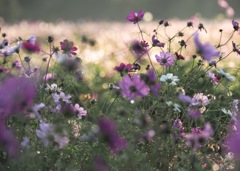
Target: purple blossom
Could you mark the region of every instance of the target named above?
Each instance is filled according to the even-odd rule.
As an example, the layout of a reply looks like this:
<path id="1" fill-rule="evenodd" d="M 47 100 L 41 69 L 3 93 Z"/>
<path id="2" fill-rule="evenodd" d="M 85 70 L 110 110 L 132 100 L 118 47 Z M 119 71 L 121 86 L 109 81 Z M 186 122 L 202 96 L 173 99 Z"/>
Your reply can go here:
<path id="1" fill-rule="evenodd" d="M 68 137 L 67 137 L 65 132 L 62 133 L 56 132 L 54 126 L 52 124 L 42 123 L 40 125 L 40 130 L 36 130 L 36 135 L 40 138 L 44 145 L 45 146 L 49 146 L 50 144 L 55 145 L 56 145 L 60 148 L 62 148 L 67 145 L 69 141 Z"/>
<path id="2" fill-rule="evenodd" d="M 209 139 L 213 134 L 214 133 L 210 124 L 211 123 L 206 123 L 203 129 L 203 130 L 198 129 L 200 128 L 192 128 L 192 133 L 186 134 L 185 137 L 186 141 L 185 144 L 190 147 L 193 147 L 194 152 L 195 151 L 202 146 L 205 142 L 209 140 Z"/>
<path id="3" fill-rule="evenodd" d="M 19 52 L 20 49 L 22 45 L 22 42 L 20 41 L 16 44 L 18 45 L 10 46 L 5 46 L 3 50 L 2 48 L 0 51 L 0 56 L 7 57 L 5 56 L 10 56 L 17 52 Z"/>
<path id="4" fill-rule="evenodd" d="M 153 47 L 157 46 L 160 47 L 164 47 L 165 43 L 161 43 L 158 39 L 157 40 L 155 35 L 153 35 L 152 38 L 152 45 Z"/>
<path id="5" fill-rule="evenodd" d="M 9 73 L 10 70 L 8 68 L 4 68 L 4 67 L 0 65 L 0 73 L 4 72 L 5 73 Z"/>
<path id="6" fill-rule="evenodd" d="M 173 126 L 175 129 L 174 133 L 173 134 L 174 139 L 176 140 L 185 136 L 184 128 L 180 119 L 176 119 L 173 124 Z"/>
<path id="7" fill-rule="evenodd" d="M 240 54 L 240 50 L 238 49 L 237 49 L 236 45 L 237 44 L 232 41 L 233 51 L 237 53 L 239 56 Z"/>
<path id="8" fill-rule="evenodd" d="M 188 96 L 184 95 L 181 93 L 180 93 L 178 97 L 181 101 L 191 104 L 192 102 L 192 98 Z"/>
<path id="9" fill-rule="evenodd" d="M 8 78 L 1 84 L 0 89 L 0 95 L 1 93 L 0 100 L 0 109 L 1 113 L 8 114 L 10 114 L 22 112 L 26 109 L 31 107 L 34 103 L 34 99 L 36 94 L 36 88 L 30 80 L 26 78 L 17 78 L 11 77 L 13 78 Z"/>
<path id="10" fill-rule="evenodd" d="M 202 56 L 203 60 L 205 60 L 209 62 L 211 62 L 214 58 L 215 57 L 219 57 L 220 55 L 220 53 L 216 50 L 217 49 L 208 43 L 203 44 L 205 45 L 201 44 L 201 43 L 199 39 L 198 33 L 197 32 L 194 36 L 194 42 L 196 46 L 197 50 L 198 53 Z"/>
<path id="11" fill-rule="evenodd" d="M 101 118 L 98 123 L 99 129 L 101 134 L 102 134 L 106 141 L 113 154 L 118 154 L 122 149 L 126 148 L 127 144 L 126 140 L 125 140 L 118 135 L 116 124 L 115 122 L 109 119 L 103 118 Z"/>
<path id="12" fill-rule="evenodd" d="M 228 135 L 225 140 L 226 145 L 227 143 L 228 148 L 227 152 L 233 152 L 235 157 L 240 158 L 240 145 L 239 147 L 240 141 L 240 119 L 238 118 L 235 123 L 235 129 L 231 129 Z"/>
<path id="13" fill-rule="evenodd" d="M 144 15 L 144 11 L 142 10 L 141 10 L 137 13 L 133 11 L 130 11 L 129 15 L 126 17 L 127 20 L 134 23 L 135 24 L 142 20 Z"/>
<path id="14" fill-rule="evenodd" d="M 118 66 L 115 66 L 114 70 L 118 71 L 121 75 L 122 76 L 129 72 L 131 70 L 132 64 L 126 64 L 122 63 Z"/>
<path id="15" fill-rule="evenodd" d="M 29 40 L 23 42 L 22 44 L 22 48 L 26 51 L 30 53 L 39 53 L 40 51 L 40 46 L 36 41 L 36 36 L 34 35 L 32 35 Z"/>
<path id="16" fill-rule="evenodd" d="M 189 108 L 188 111 L 189 116 L 194 119 L 196 119 L 200 117 L 201 115 L 201 113 L 199 109 Z"/>
<path id="17" fill-rule="evenodd" d="M 0 120 L 0 145 L 1 145 L 5 148 L 6 148 L 8 155 L 10 158 L 15 157 L 17 153 L 19 150 L 19 145 L 13 134 L 11 130 L 7 129 L 5 125 L 5 118 L 1 117 Z"/>
<path id="18" fill-rule="evenodd" d="M 208 78 L 210 78 L 212 83 L 215 85 L 217 85 L 219 81 L 219 79 L 217 75 L 218 74 L 213 73 L 210 71 L 209 71 L 206 73 Z"/>
<path id="19" fill-rule="evenodd" d="M 235 31 L 238 31 L 239 29 L 239 23 L 234 20 L 232 20 L 232 25 Z"/>
<path id="20" fill-rule="evenodd" d="M 83 116 L 86 116 L 87 112 L 84 108 L 80 107 L 79 104 L 75 104 L 73 107 L 74 112 L 78 113 L 77 114 L 77 117 L 80 119 L 82 119 Z"/>
<path id="21" fill-rule="evenodd" d="M 145 45 L 141 42 L 140 42 L 137 40 L 133 40 L 131 43 L 130 48 L 136 57 L 138 58 L 143 55 L 147 53 L 148 50 L 147 50 Z"/>
<path id="22" fill-rule="evenodd" d="M 77 47 L 75 47 L 73 42 L 69 41 L 66 39 L 62 42 L 60 42 L 61 49 L 63 52 L 63 53 L 68 55 L 69 56 L 78 54 L 75 52 L 77 51 Z"/>
<path id="23" fill-rule="evenodd" d="M 152 92 L 155 96 L 158 96 L 158 91 L 161 87 L 160 83 L 159 83 L 156 75 L 155 74 L 153 69 L 150 69 L 147 74 L 143 75 L 142 74 L 142 78 L 147 85 L 151 88 Z"/>
<path id="24" fill-rule="evenodd" d="M 170 54 L 172 53 L 166 52 L 160 52 L 160 57 L 159 55 L 155 55 L 155 57 L 158 63 L 162 66 L 168 67 L 173 65 L 174 63 L 174 55 Z"/>
<path id="25" fill-rule="evenodd" d="M 55 104 L 61 104 L 61 102 L 70 103 L 72 102 L 70 101 L 71 95 L 65 95 L 65 93 L 61 92 L 59 93 L 53 93 L 52 96 L 54 100 Z"/>
<path id="26" fill-rule="evenodd" d="M 121 92 L 122 96 L 128 97 L 130 99 L 128 100 L 133 100 L 138 97 L 143 97 L 148 95 L 149 93 L 149 87 L 140 79 L 139 75 L 134 74 L 131 79 L 128 75 L 125 75 L 119 83 L 119 87 L 121 88 Z"/>
<path id="27" fill-rule="evenodd" d="M 12 62 L 12 67 L 18 70 L 20 70 L 22 66 L 20 61 L 16 60 Z"/>
<path id="28" fill-rule="evenodd" d="M 101 156 L 97 156 L 94 161 L 94 171 L 109 171 L 110 170 L 106 162 Z"/>

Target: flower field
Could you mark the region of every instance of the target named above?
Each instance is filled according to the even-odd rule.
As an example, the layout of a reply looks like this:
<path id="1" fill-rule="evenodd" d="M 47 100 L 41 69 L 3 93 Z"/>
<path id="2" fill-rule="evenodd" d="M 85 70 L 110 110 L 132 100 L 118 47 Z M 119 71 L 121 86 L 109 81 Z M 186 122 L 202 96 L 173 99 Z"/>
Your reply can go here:
<path id="1" fill-rule="evenodd" d="M 111 170 L 171 170 L 176 171 L 199 170 L 240 170 L 239 160 L 240 154 L 239 82 L 240 32 L 238 20 L 202 20 L 194 17 L 184 22 L 176 19 L 147 22 L 143 21 L 144 11 L 126 13 L 126 23 L 111 22 L 86 22 L 82 23 L 64 22 L 53 23 L 37 22 L 22 22 L 10 25 L 1 22 L 0 62 L 0 170 L 22 170 L 27 171 L 40 170 L 84 170 L 106 171 Z"/>

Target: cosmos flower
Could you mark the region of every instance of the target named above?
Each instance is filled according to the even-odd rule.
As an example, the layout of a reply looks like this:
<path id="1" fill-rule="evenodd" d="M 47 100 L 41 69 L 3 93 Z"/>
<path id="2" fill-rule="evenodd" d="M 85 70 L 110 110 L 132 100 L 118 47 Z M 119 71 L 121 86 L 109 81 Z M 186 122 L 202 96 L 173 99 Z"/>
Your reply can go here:
<path id="1" fill-rule="evenodd" d="M 68 144 L 69 140 L 65 133 L 58 133 L 55 131 L 55 127 L 51 124 L 45 123 L 40 123 L 40 130 L 36 130 L 36 135 L 40 138 L 44 145 L 45 146 L 53 145 L 57 145 L 60 148 L 62 148 Z"/>
<path id="2" fill-rule="evenodd" d="M 174 57 L 171 53 L 167 52 L 160 52 L 160 55 L 155 55 L 155 57 L 158 63 L 162 66 L 168 67 L 173 65 L 174 63 Z"/>
<path id="3" fill-rule="evenodd" d="M 22 112 L 29 108 L 34 104 L 34 100 L 36 93 L 36 88 L 34 84 L 29 79 L 25 78 L 17 78 L 11 77 L 13 78 L 7 78 L 0 86 L 0 95 L 1 93 L 0 100 L 0 109 L 1 113 L 8 114 L 12 114 Z"/>
<path id="4" fill-rule="evenodd" d="M 77 117 L 80 119 L 82 119 L 83 116 L 86 116 L 87 112 L 84 108 L 80 107 L 80 105 L 79 104 L 75 104 L 73 107 L 74 112 L 78 113 L 77 114 Z"/>
<path id="5" fill-rule="evenodd" d="M 36 41 L 36 36 L 34 35 L 32 35 L 28 40 L 23 42 L 22 44 L 22 48 L 26 51 L 30 53 L 39 53 L 40 51 L 40 46 Z"/>
<path id="6" fill-rule="evenodd" d="M 144 75 L 141 76 L 142 80 L 144 80 L 145 83 L 151 88 L 152 92 L 155 96 L 158 96 L 158 91 L 161 87 L 160 83 L 158 82 L 157 77 L 155 74 L 153 69 L 149 69 L 148 73 Z"/>
<path id="7" fill-rule="evenodd" d="M 155 47 L 155 46 L 160 47 L 164 47 L 165 45 L 165 43 L 161 43 L 158 39 L 157 40 L 155 35 L 153 35 L 152 38 L 152 46 Z"/>
<path id="8" fill-rule="evenodd" d="M 114 70 L 118 71 L 121 75 L 122 76 L 126 74 L 131 70 L 132 64 L 126 64 L 122 63 L 118 66 L 115 66 Z"/>
<path id="9" fill-rule="evenodd" d="M 219 81 L 219 79 L 217 75 L 218 74 L 213 73 L 210 71 L 209 71 L 206 73 L 208 78 L 210 78 L 212 83 L 215 85 L 217 85 Z"/>
<path id="10" fill-rule="evenodd" d="M 239 27 L 239 23 L 234 20 L 232 20 L 232 25 L 235 31 L 238 31 Z"/>
<path id="11" fill-rule="evenodd" d="M 119 83 L 119 88 L 120 86 L 122 96 L 128 97 L 129 100 L 134 100 L 135 98 L 147 96 L 149 93 L 149 87 L 140 79 L 139 75 L 134 74 L 131 79 L 128 75 L 125 75 Z"/>
<path id="12" fill-rule="evenodd" d="M 185 141 L 186 146 L 192 147 L 195 152 L 198 148 L 199 148 L 205 143 L 206 143 L 213 134 L 213 130 L 210 124 L 211 123 L 206 123 L 203 129 L 201 130 L 198 128 L 192 128 L 192 133 L 187 134 L 185 135 L 186 143 Z"/>
<path id="13" fill-rule="evenodd" d="M 229 81 L 233 81 L 236 79 L 228 73 L 224 72 L 222 68 L 218 69 L 220 70 L 217 70 L 218 73 L 229 80 Z"/>
<path id="14" fill-rule="evenodd" d="M 210 102 L 210 101 L 207 96 L 202 93 L 196 93 L 198 94 L 194 94 L 193 99 L 192 97 L 191 105 L 194 106 L 207 106 Z"/>
<path id="15" fill-rule="evenodd" d="M 237 53 L 239 56 L 240 54 L 240 50 L 238 48 L 237 50 L 236 42 L 235 44 L 232 40 L 233 51 Z"/>
<path id="16" fill-rule="evenodd" d="M 10 46 L 11 45 L 6 46 L 2 49 L 0 51 L 0 56 L 4 56 L 3 57 L 14 55 L 12 54 L 19 52 L 20 49 L 22 45 L 22 41 L 20 41 L 16 44 L 18 45 Z"/>
<path id="17" fill-rule="evenodd" d="M 134 54 L 137 58 L 138 58 L 147 53 L 148 50 L 147 50 L 145 45 L 143 45 L 145 44 L 137 40 L 133 40 L 130 45 L 130 49 Z"/>
<path id="18" fill-rule="evenodd" d="M 209 62 L 211 62 L 215 57 L 219 57 L 220 55 L 220 53 L 216 50 L 217 49 L 208 43 L 202 44 L 199 39 L 198 33 L 197 32 L 194 36 L 194 42 L 196 46 L 197 50 L 197 53 L 200 54 L 204 61 L 205 60 Z"/>
<path id="19" fill-rule="evenodd" d="M 174 129 L 175 129 L 173 133 L 173 136 L 175 140 L 176 140 L 185 136 L 184 128 L 181 120 L 180 119 L 176 119 L 173 124 Z"/>
<path id="20" fill-rule="evenodd" d="M 134 23 L 135 24 L 142 20 L 144 15 L 144 11 L 142 10 L 140 10 L 140 11 L 136 13 L 136 12 L 132 11 L 131 10 L 129 14 L 126 18 L 127 20 Z"/>
<path id="21" fill-rule="evenodd" d="M 98 121 L 99 130 L 101 134 L 105 140 L 111 150 L 113 154 L 118 154 L 122 149 L 126 148 L 127 144 L 126 140 L 125 140 L 118 135 L 116 123 L 110 119 L 102 118 Z"/>
<path id="22" fill-rule="evenodd" d="M 71 95 L 65 95 L 65 93 L 61 92 L 59 93 L 53 93 L 52 96 L 54 100 L 55 104 L 61 104 L 61 102 L 70 103 L 72 102 L 70 101 Z"/>
<path id="23" fill-rule="evenodd" d="M 163 75 L 161 76 L 160 80 L 161 82 L 165 82 L 167 85 L 176 86 L 178 81 L 179 81 L 179 78 L 178 77 L 173 75 L 172 73 L 167 73 L 169 74 Z"/>
<path id="24" fill-rule="evenodd" d="M 78 54 L 75 52 L 77 51 L 77 47 L 75 47 L 73 42 L 69 41 L 66 39 L 64 41 L 60 42 L 61 49 L 63 52 L 63 53 L 68 55 L 69 56 Z"/>

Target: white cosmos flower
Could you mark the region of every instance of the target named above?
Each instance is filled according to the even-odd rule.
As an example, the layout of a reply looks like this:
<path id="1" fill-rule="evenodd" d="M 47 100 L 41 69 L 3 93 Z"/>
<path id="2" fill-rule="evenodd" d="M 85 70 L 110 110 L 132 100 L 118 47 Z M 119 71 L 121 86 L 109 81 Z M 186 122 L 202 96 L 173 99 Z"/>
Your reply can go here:
<path id="1" fill-rule="evenodd" d="M 176 81 L 177 83 L 179 81 L 178 77 L 173 75 L 172 73 L 167 73 L 169 74 L 163 75 L 161 76 L 160 81 L 163 82 L 167 83 L 168 85 L 172 85 L 173 86 L 177 85 Z"/>
<path id="2" fill-rule="evenodd" d="M 218 73 L 225 77 L 230 81 L 234 81 L 235 78 L 228 73 L 225 73 L 221 67 L 219 70 L 217 70 Z"/>

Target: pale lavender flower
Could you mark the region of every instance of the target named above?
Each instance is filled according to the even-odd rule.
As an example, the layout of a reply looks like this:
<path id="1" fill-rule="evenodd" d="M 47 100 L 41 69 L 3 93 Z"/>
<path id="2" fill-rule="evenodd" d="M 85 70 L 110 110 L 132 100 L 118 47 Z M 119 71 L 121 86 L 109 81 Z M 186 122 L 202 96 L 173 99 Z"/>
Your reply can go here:
<path id="1" fill-rule="evenodd" d="M 50 144 L 54 145 L 58 144 L 56 145 L 60 148 L 62 148 L 68 144 L 69 140 L 67 136 L 65 134 L 67 133 L 57 133 L 55 130 L 54 126 L 51 124 L 44 123 L 40 123 L 40 130 L 36 130 L 36 135 L 40 138 L 44 145 L 45 146 L 49 146 Z"/>
<path id="2" fill-rule="evenodd" d="M 196 46 L 197 50 L 198 53 L 202 56 L 203 60 L 205 60 L 209 62 L 211 62 L 215 57 L 219 57 L 220 55 L 220 53 L 216 50 L 217 49 L 208 43 L 202 44 L 199 39 L 198 33 L 197 32 L 194 36 L 194 42 Z"/>
<path id="3" fill-rule="evenodd" d="M 2 49 L 0 51 L 0 56 L 7 57 L 5 56 L 10 56 L 17 52 L 19 52 L 20 49 L 22 45 L 22 42 L 20 41 L 16 44 L 18 45 L 13 46 L 7 45 L 9 46 L 6 46 Z"/>
<path id="4" fill-rule="evenodd" d="M 162 66 L 168 67 L 173 65 L 174 63 L 174 55 L 170 54 L 172 53 L 166 52 L 160 52 L 160 55 L 155 55 L 155 57 L 158 63 Z"/>
<path id="5" fill-rule="evenodd" d="M 210 102 L 210 101 L 207 96 L 203 95 L 203 93 L 198 93 L 194 95 L 192 99 L 191 105 L 194 106 L 207 106 Z"/>
<path id="6" fill-rule="evenodd" d="M 82 119 L 83 116 L 86 116 L 87 112 L 82 106 L 81 108 L 79 104 L 75 104 L 73 107 L 74 112 L 78 113 L 77 114 L 77 117 L 80 119 Z"/>
<path id="7" fill-rule="evenodd" d="M 182 121 L 180 119 L 176 119 L 173 124 L 173 126 L 175 129 L 173 133 L 173 136 L 175 140 L 176 140 L 185 136 L 184 128 L 182 124 Z"/>
<path id="8" fill-rule="evenodd" d="M 128 97 L 129 100 L 133 100 L 139 97 L 139 98 L 142 97 L 147 96 L 149 93 L 149 87 L 140 79 L 139 75 L 134 74 L 131 79 L 130 76 L 126 75 L 123 78 L 119 83 L 119 88 L 120 86 L 122 96 Z"/>
<path id="9" fill-rule="evenodd" d="M 70 101 L 71 95 L 65 95 L 65 93 L 61 92 L 59 93 L 61 94 L 55 93 L 53 93 L 52 96 L 54 99 L 54 101 L 56 104 L 60 104 L 61 102 L 70 103 L 72 102 Z"/>
<path id="10" fill-rule="evenodd" d="M 28 137 L 24 137 L 22 143 L 21 141 L 21 145 L 23 148 L 27 148 L 29 145 L 29 138 Z"/>
<path id="11" fill-rule="evenodd" d="M 55 75 L 56 74 L 50 73 L 46 73 L 48 74 L 44 75 L 43 79 L 47 81 L 53 79 L 54 79 Z"/>
<path id="12" fill-rule="evenodd" d="M 192 98 L 188 96 L 184 95 L 181 93 L 180 93 L 178 97 L 181 101 L 191 104 L 192 102 Z"/>

